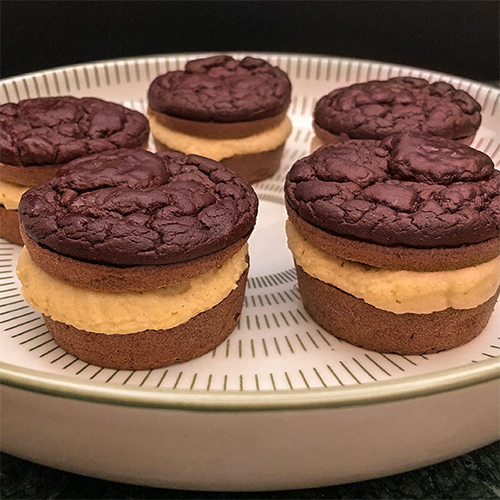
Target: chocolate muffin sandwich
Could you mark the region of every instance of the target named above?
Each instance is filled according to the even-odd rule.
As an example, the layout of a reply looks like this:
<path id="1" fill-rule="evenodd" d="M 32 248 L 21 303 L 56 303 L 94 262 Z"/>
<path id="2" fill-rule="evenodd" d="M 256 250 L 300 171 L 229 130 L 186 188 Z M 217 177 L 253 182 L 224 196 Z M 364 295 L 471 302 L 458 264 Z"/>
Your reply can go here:
<path id="1" fill-rule="evenodd" d="M 312 150 L 327 144 L 336 143 L 351 139 L 379 139 L 399 133 L 413 133 L 456 140 L 470 144 L 481 122 L 481 105 L 463 90 L 457 90 L 451 85 L 441 81 L 432 84 L 423 79 L 410 77 L 400 77 L 382 81 L 369 81 L 334 90 L 320 99 L 315 106 L 313 125 L 316 135 L 313 139 Z"/>
<path id="2" fill-rule="evenodd" d="M 25 247 L 19 256 L 18 273 L 25 299 L 44 315 L 47 326 L 55 341 L 68 352 L 87 362 L 109 368 L 139 370 L 164 366 L 198 357 L 219 345 L 234 329 L 242 308 L 248 271 L 247 241 L 256 221 L 257 198 L 251 187 L 234 173 L 219 163 L 202 157 L 171 152 L 155 154 L 138 149 L 131 150 L 122 149 L 78 159 L 61 168 L 54 178 L 24 194 L 19 205 L 19 214 Z"/>
<path id="3" fill-rule="evenodd" d="M 303 304 L 314 320 L 330 333 L 353 344 L 372 350 L 405 354 L 432 353 L 456 347 L 471 340 L 485 328 L 499 294 L 500 272 L 500 175 L 487 155 L 460 143 L 445 139 L 402 134 L 380 140 L 355 140 L 323 147 L 311 155 L 296 162 L 287 176 L 285 194 L 289 219 L 287 223 L 288 243 L 295 261 Z"/>
<path id="4" fill-rule="evenodd" d="M 54 176 L 58 169 L 74 159 L 94 153 L 122 148 L 147 148 L 149 133 L 148 120 L 141 114 L 114 103 L 94 98 L 78 98 L 67 96 L 24 100 L 18 103 L 11 103 L 0 106 L 0 236 L 22 246 L 17 209 L 21 195 L 31 187 L 39 185 Z"/>
<path id="5" fill-rule="evenodd" d="M 197 154 L 222 162 L 249 182 L 255 182 L 270 176 L 278 169 L 285 142 L 292 129 L 291 123 L 286 114 L 291 98 L 291 84 L 285 72 L 263 60 L 249 57 L 237 61 L 226 54 L 188 62 L 183 71 L 171 71 L 155 78 L 148 91 L 150 125 L 158 150 L 172 150 Z"/>

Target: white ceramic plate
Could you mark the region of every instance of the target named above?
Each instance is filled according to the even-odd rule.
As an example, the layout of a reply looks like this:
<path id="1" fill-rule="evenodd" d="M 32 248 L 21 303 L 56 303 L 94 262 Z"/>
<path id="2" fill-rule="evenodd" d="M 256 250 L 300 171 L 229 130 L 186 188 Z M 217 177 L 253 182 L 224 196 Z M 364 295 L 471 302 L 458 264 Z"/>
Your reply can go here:
<path id="1" fill-rule="evenodd" d="M 407 75 L 446 81 L 467 91 L 481 103 L 483 122 L 472 146 L 487 152 L 497 164 L 500 160 L 500 90 L 456 77 L 411 68 L 358 60 L 283 54 L 258 54 L 288 72 L 294 88 L 290 114 L 295 128 L 287 143 L 280 171 L 272 178 L 255 185 L 260 201 L 258 225 L 250 241 L 251 269 L 243 313 L 237 329 L 219 348 L 191 362 L 162 369 L 135 372 L 104 369 L 82 362 L 58 347 L 49 335 L 41 317 L 24 302 L 14 270 L 20 248 L 0 240 L 0 374 L 2 378 L 2 446 L 5 451 L 41 463 L 89 475 L 140 484 L 185 488 L 230 490 L 294 488 L 339 483 L 389 474 L 435 462 L 473 449 L 498 439 L 500 354 L 500 312 L 498 306 L 484 333 L 468 344 L 448 352 L 423 356 L 403 356 L 370 352 L 335 339 L 315 324 L 302 307 L 284 231 L 285 212 L 282 193 L 284 176 L 295 160 L 309 153 L 312 109 L 318 97 L 335 88 L 358 82 Z M 75 66 L 21 76 L 0 82 L 0 102 L 53 95 L 97 96 L 145 112 L 147 89 L 154 76 L 180 67 L 198 54 L 120 60 Z"/>

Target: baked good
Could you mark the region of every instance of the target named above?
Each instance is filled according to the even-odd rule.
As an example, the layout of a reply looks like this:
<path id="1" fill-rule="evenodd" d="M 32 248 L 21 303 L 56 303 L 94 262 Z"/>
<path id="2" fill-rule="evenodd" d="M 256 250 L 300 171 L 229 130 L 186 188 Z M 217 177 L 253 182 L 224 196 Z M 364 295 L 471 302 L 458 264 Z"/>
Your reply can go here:
<path id="1" fill-rule="evenodd" d="M 89 154 L 122 148 L 147 148 L 149 133 L 148 120 L 141 114 L 114 103 L 94 98 L 78 98 L 68 96 L 24 100 L 17 103 L 10 103 L 0 106 L 0 235 L 13 243 L 23 245 L 19 229 L 17 209 L 21 195 L 31 187 L 36 186 L 52 177 L 60 167 L 72 160 Z"/>
<path id="2" fill-rule="evenodd" d="M 500 272 L 500 175 L 487 155 L 458 142 L 440 138 L 401 134 L 380 140 L 354 140 L 324 147 L 295 163 L 287 176 L 285 194 L 289 219 L 287 226 L 289 246 L 294 256 L 303 303 L 316 322 L 335 336 L 367 349 L 404 354 L 430 353 L 452 348 L 467 342 L 480 333 L 489 319 L 499 292 Z"/>
<path id="3" fill-rule="evenodd" d="M 225 54 L 188 62 L 183 71 L 171 71 L 155 78 L 148 91 L 149 108 L 148 113 L 151 128 L 158 150 L 171 150 L 197 154 L 217 160 L 233 170 L 249 182 L 256 182 L 272 175 L 278 168 L 285 142 L 292 129 L 291 123 L 286 114 L 291 99 L 291 83 L 283 71 L 263 60 L 249 57 L 238 61 Z"/>
<path id="4" fill-rule="evenodd" d="M 87 362 L 117 369 L 149 369 L 189 360 L 210 351 L 226 338 L 235 326 L 242 307 L 248 270 L 247 241 L 256 221 L 257 197 L 249 185 L 220 163 L 197 156 L 171 152 L 155 154 L 146 151 L 121 149 L 77 159 L 64 166 L 54 178 L 24 194 L 19 205 L 21 229 L 25 245 L 19 258 L 18 273 L 25 299 L 45 316 L 48 328 L 56 342 L 67 351 Z"/>
<path id="5" fill-rule="evenodd" d="M 322 145 L 340 142 L 350 139 L 381 139 L 390 135 L 402 133 L 414 133 L 451 139 L 470 144 L 481 122 L 481 105 L 465 91 L 456 89 L 451 85 L 442 81 L 431 83 L 423 79 L 411 77 L 398 77 L 383 81 L 369 81 L 334 90 L 320 99 L 315 106 L 313 125 L 316 135 L 313 139 L 313 151 Z"/>

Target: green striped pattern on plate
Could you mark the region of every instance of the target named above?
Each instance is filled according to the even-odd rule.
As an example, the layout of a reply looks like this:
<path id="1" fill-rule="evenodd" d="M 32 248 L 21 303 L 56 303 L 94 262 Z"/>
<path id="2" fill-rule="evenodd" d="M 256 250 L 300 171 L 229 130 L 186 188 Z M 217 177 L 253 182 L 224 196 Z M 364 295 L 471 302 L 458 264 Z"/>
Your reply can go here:
<path id="1" fill-rule="evenodd" d="M 272 178 L 254 185 L 261 201 L 258 225 L 250 241 L 251 268 L 242 316 L 233 334 L 212 352 L 188 363 L 161 369 L 136 372 L 105 369 L 82 362 L 58 347 L 48 333 L 42 318 L 22 298 L 14 269 L 20 248 L 0 240 L 0 362 L 16 367 L 34 369 L 40 374 L 64 375 L 75 381 L 99 383 L 105 386 L 155 389 L 166 392 L 189 392 L 193 394 L 219 394 L 232 391 L 252 395 L 314 392 L 318 390 L 359 387 L 422 376 L 490 360 L 500 354 L 500 312 L 498 308 L 483 334 L 467 345 L 448 352 L 425 356 L 404 356 L 366 351 L 343 342 L 318 327 L 303 308 L 291 257 L 287 249 L 284 228 L 286 218 L 283 195 L 283 184 L 286 173 L 295 160 L 308 154 L 312 135 L 310 124 L 312 110 L 317 98 L 333 88 L 361 81 L 409 75 L 435 80 L 442 79 L 471 93 L 483 105 L 483 124 L 472 145 L 489 154 L 497 164 L 500 160 L 500 139 L 498 129 L 500 91 L 496 89 L 463 79 L 416 69 L 363 61 L 294 55 L 263 54 L 269 61 L 282 67 L 291 77 L 294 90 L 291 113 L 294 128 L 285 149 L 280 170 Z M 181 68 L 192 55 L 152 57 L 104 62 L 64 68 L 22 76 L 0 82 L 0 102 L 6 102 L 35 97 L 68 94 L 79 96 L 90 95 L 121 102 L 145 113 L 147 84 L 157 75 L 169 70 Z"/>

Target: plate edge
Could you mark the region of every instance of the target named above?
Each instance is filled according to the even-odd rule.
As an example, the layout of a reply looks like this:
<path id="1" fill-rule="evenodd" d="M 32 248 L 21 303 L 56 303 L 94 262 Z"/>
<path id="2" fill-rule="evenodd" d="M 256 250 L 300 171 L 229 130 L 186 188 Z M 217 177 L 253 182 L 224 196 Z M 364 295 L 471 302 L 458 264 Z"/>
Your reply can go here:
<path id="1" fill-rule="evenodd" d="M 490 382 L 496 379 L 500 382 L 500 359 L 492 359 L 475 364 L 461 366 L 446 370 L 395 380 L 365 384 L 361 386 L 305 390 L 290 394 L 285 391 L 263 391 L 257 394 L 249 391 L 229 391 L 216 394 L 198 394 L 193 391 L 179 390 L 162 390 L 139 388 L 112 387 L 101 383 L 74 381 L 70 378 L 49 374 L 40 375 L 38 371 L 0 362 L 0 385 L 46 395 L 97 403 L 140 408 L 223 412 L 304 410 L 361 406 L 394 402 L 444 393 Z"/>

